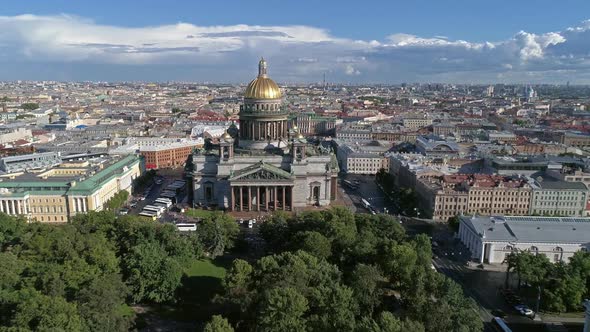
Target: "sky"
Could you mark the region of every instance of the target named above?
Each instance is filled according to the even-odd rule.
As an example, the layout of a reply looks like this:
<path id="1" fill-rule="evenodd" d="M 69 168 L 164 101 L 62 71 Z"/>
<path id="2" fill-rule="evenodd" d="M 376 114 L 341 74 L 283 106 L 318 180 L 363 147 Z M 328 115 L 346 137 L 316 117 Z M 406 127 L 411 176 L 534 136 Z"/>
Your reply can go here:
<path id="1" fill-rule="evenodd" d="M 41 1 L 3 0 L 0 15 L 0 80 L 133 81 L 247 82 L 255 76 L 258 59 L 263 55 L 268 62 L 270 76 L 280 83 L 319 82 L 325 74 L 327 82 L 348 83 L 448 82 L 453 83 L 555 83 L 590 84 L 590 0 L 501 0 L 361 1 L 331 0 L 265 1 L 123 0 L 79 1 L 63 0 Z"/>

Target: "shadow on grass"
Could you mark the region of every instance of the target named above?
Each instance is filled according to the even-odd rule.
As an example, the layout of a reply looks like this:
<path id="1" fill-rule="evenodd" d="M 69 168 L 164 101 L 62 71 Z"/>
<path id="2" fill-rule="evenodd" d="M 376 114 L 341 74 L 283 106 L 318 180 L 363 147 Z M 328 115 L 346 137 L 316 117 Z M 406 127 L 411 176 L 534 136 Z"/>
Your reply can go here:
<path id="1" fill-rule="evenodd" d="M 173 326 L 173 331 L 194 331 L 195 327 L 203 326 L 205 322 L 209 320 L 211 316 L 221 311 L 221 306 L 213 302 L 214 297 L 222 291 L 222 281 L 226 271 L 231 265 L 235 257 L 231 255 L 227 255 L 211 260 L 207 259 L 195 260 L 187 269 L 182 279 L 182 286 L 177 289 L 175 301 L 172 303 L 148 306 L 146 312 L 139 314 L 135 324 L 139 331 L 148 331 L 144 328 L 152 328 L 155 326 Z"/>

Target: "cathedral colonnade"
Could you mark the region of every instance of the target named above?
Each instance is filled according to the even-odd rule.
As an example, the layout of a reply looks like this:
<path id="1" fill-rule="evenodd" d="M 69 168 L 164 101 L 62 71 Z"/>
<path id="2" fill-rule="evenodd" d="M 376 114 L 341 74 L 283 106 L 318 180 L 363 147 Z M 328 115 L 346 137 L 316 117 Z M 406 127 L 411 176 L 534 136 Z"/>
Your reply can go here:
<path id="1" fill-rule="evenodd" d="M 231 189 L 231 196 L 230 209 L 233 211 L 243 212 L 244 211 L 276 211 L 280 210 L 285 211 L 292 211 L 293 203 L 293 186 L 280 184 L 278 185 L 236 185 L 232 184 Z"/>

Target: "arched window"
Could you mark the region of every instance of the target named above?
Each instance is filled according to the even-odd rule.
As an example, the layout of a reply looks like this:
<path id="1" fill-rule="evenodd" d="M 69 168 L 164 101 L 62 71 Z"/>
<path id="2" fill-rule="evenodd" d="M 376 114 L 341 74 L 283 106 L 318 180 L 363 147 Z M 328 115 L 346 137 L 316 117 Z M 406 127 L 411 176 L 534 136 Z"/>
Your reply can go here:
<path id="1" fill-rule="evenodd" d="M 537 247 L 536 246 L 532 246 L 529 248 L 529 252 L 530 252 L 535 255 L 538 255 L 538 251 L 539 251 Z"/>
<path id="2" fill-rule="evenodd" d="M 508 245 L 503 248 L 504 251 L 508 251 L 510 252 L 514 250 L 514 248 L 510 245 Z"/>

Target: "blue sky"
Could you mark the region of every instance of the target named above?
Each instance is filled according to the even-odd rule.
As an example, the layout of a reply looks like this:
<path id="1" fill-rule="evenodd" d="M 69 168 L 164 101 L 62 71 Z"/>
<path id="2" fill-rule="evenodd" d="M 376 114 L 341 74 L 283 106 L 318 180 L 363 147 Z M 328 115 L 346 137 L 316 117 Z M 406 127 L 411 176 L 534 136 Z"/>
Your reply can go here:
<path id="1" fill-rule="evenodd" d="M 562 82 L 590 83 L 590 1 L 505 0 L 489 1 L 313 1 L 183 1 L 177 0 L 26 1 L 4 0 L 0 20 L 0 65 L 7 70 L 0 71 L 0 80 L 27 79 L 92 80 L 174 80 L 239 82 L 248 80 L 255 72 L 256 58 L 263 55 L 269 59 L 270 74 L 279 81 L 294 82 L 318 81 L 325 72 L 329 80 L 341 82 L 406 82 L 425 81 L 450 82 L 515 82 L 519 83 Z"/>

